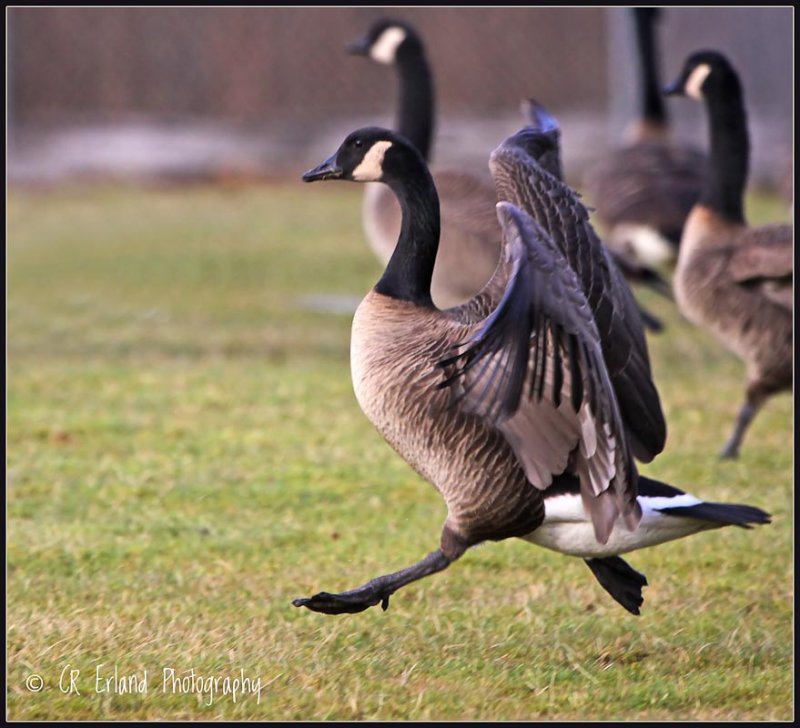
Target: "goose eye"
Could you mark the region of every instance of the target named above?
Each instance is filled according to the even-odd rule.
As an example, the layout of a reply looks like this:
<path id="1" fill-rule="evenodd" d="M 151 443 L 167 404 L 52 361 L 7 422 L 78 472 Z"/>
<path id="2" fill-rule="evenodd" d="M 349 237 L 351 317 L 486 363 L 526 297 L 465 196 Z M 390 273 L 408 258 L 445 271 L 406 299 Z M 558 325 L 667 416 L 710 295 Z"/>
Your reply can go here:
<path id="1" fill-rule="evenodd" d="M 357 148 L 361 148 L 363 145 L 363 141 L 359 139 L 356 139 L 354 142 L 354 146 Z"/>

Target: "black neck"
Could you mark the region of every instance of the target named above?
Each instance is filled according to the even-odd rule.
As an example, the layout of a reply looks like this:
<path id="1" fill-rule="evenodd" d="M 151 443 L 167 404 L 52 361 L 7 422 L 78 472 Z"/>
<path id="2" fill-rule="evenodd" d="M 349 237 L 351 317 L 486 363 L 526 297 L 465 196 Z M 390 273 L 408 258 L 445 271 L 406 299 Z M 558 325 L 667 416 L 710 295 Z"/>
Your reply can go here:
<path id="1" fill-rule="evenodd" d="M 644 120 L 660 124 L 667 124 L 667 114 L 660 87 L 655 44 L 655 27 L 656 19 L 651 9 L 634 8 L 638 52 L 640 60 L 641 105 L 641 113 Z"/>
<path id="2" fill-rule="evenodd" d="M 746 118 L 741 89 L 737 80 L 733 79 L 722 94 L 707 95 L 706 100 L 709 116 L 710 150 L 707 174 L 699 202 L 705 205 L 725 219 L 737 223 L 744 223 L 743 199 L 748 170 L 749 154 L 749 143 Z"/>
<path id="3" fill-rule="evenodd" d="M 397 131 L 412 142 L 426 161 L 430 159 L 434 120 L 434 93 L 432 76 L 421 45 L 414 44 L 400 47 L 396 62 L 399 79 L 399 100 L 397 126 Z"/>
<path id="4" fill-rule="evenodd" d="M 433 270 L 439 243 L 440 227 L 439 199 L 431 176 L 421 159 L 417 158 L 410 161 L 402 174 L 385 179 L 397 196 L 402 210 L 402 221 L 399 239 L 383 275 L 376 285 L 375 290 L 387 296 L 413 302 L 422 306 L 433 306 L 430 291 Z"/>

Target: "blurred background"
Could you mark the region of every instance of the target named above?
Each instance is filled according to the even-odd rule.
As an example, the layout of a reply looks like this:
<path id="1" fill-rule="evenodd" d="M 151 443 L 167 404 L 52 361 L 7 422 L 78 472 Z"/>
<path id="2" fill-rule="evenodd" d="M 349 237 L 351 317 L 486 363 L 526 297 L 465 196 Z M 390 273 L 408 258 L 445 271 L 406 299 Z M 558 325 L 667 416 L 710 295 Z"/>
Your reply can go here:
<path id="1" fill-rule="evenodd" d="M 362 35 L 373 19 L 387 14 L 413 22 L 425 40 L 435 79 L 438 108 L 435 159 L 440 163 L 484 168 L 489 151 L 519 126 L 518 100 L 533 95 L 548 106 L 561 120 L 567 177 L 576 181 L 594 159 L 620 140 L 634 110 L 637 87 L 631 20 L 625 8 L 92 8 L 25 7 L 8 9 L 8 173 L 12 183 L 43 183 L 77 177 L 159 179 L 177 181 L 292 177 L 333 151 L 346 133 L 362 124 L 393 123 L 396 87 L 393 70 L 345 54 L 344 45 Z M 769 187 L 781 184 L 792 156 L 793 62 L 793 8 L 669 8 L 658 27 L 662 82 L 671 81 L 689 52 L 711 45 L 728 54 L 743 78 L 753 143 L 752 184 Z M 680 101 L 668 103 L 678 136 L 705 145 L 705 126 L 700 105 Z"/>

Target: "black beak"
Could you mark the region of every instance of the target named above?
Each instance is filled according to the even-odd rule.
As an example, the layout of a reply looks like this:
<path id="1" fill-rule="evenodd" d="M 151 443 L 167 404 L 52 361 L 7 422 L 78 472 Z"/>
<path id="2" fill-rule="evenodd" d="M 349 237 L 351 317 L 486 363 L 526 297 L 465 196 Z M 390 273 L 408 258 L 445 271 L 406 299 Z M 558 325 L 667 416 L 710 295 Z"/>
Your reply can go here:
<path id="1" fill-rule="evenodd" d="M 347 45 L 346 49 L 348 53 L 354 55 L 367 56 L 369 52 L 370 44 L 367 38 L 362 38 Z"/>
<path id="2" fill-rule="evenodd" d="M 316 167 L 304 173 L 302 177 L 304 182 L 309 182 L 333 179 L 342 179 L 344 172 L 337 164 L 335 159 L 336 155 L 334 155 Z"/>
<path id="3" fill-rule="evenodd" d="M 683 88 L 682 79 L 678 79 L 673 82 L 663 87 L 662 91 L 666 95 L 682 95 L 684 92 Z"/>

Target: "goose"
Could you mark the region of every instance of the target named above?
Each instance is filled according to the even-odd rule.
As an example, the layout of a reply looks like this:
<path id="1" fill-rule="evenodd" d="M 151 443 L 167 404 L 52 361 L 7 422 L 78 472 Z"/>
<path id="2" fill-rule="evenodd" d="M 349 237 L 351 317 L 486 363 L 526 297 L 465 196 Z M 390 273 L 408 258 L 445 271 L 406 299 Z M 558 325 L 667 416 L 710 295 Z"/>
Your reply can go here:
<path id="1" fill-rule="evenodd" d="M 481 290 L 495 269 L 499 258 L 501 231 L 494 212 L 495 190 L 490 178 L 453 170 L 440 170 L 434 176 L 440 202 L 441 238 L 433 274 L 432 296 L 437 305 L 450 307 L 467 301 Z M 397 108 L 396 130 L 414 144 L 426 162 L 430 162 L 435 122 L 435 98 L 432 72 L 426 56 L 424 42 L 412 25 L 396 19 L 382 18 L 373 23 L 365 36 L 347 46 L 348 52 L 396 68 L 399 93 Z M 384 266 L 392 256 L 401 224 L 401 211 L 394 195 L 385 185 L 371 184 L 366 186 L 362 215 L 365 234 L 371 247 Z M 619 263 L 630 280 L 641 282 L 662 293 L 670 289 L 653 271 L 620 259 Z M 547 112 L 533 100 L 525 100 L 521 108 L 524 118 L 536 122 L 538 114 Z M 663 325 L 655 316 L 642 309 L 643 319 L 650 330 L 660 331 Z M 551 171 L 560 178 L 560 167 Z"/>
<path id="2" fill-rule="evenodd" d="M 703 154 L 693 147 L 671 140 L 667 111 L 662 98 L 658 77 L 655 25 L 661 10 L 657 8 L 633 8 L 639 62 L 641 114 L 628 130 L 625 145 L 611 153 L 590 169 L 585 179 L 585 190 L 595 209 L 596 220 L 605 233 L 605 241 L 613 249 L 648 266 L 661 266 L 675 261 L 684 223 L 692 206 L 699 197 L 705 164 Z"/>
<path id="3" fill-rule="evenodd" d="M 709 118 L 710 161 L 700 198 L 692 209 L 684 229 L 674 280 L 676 300 L 680 309 L 689 321 L 712 332 L 724 346 L 745 361 L 747 369 L 745 399 L 739 410 L 733 431 L 720 453 L 721 458 L 738 458 L 745 433 L 756 414 L 768 398 L 779 392 L 792 390 L 793 379 L 793 226 L 784 224 L 748 227 L 744 213 L 744 196 L 749 160 L 749 143 L 742 87 L 737 73 L 722 53 L 705 49 L 689 56 L 678 78 L 665 89 L 665 93 L 683 95 L 704 102 Z"/>
<path id="4" fill-rule="evenodd" d="M 500 231 L 494 211 L 495 194 L 491 180 L 455 170 L 440 170 L 435 175 L 444 225 L 432 280 L 432 297 L 441 307 L 450 307 L 467 301 L 481 289 L 496 268 L 499 255 Z M 433 79 L 422 39 L 411 24 L 395 19 L 383 18 L 374 22 L 364 37 L 346 46 L 349 52 L 395 68 L 399 82 L 396 130 L 413 143 L 426 161 L 430 161 L 434 127 L 435 107 Z M 370 246 L 384 266 L 389 260 L 395 247 L 401 223 L 401 211 L 394 194 L 383 185 L 371 184 L 366 186 L 363 208 L 363 226 Z"/>
<path id="5" fill-rule="evenodd" d="M 557 121 L 540 102 L 533 98 L 528 98 L 521 101 L 520 108 L 523 117 L 529 126 L 539 130 L 538 139 L 535 150 L 527 150 L 541 167 L 559 179 L 563 179 L 560 155 L 560 127 Z M 630 282 L 642 283 L 668 299 L 672 299 L 671 285 L 655 270 L 639 263 L 630 254 L 607 247 L 607 251 L 611 256 L 626 279 Z M 649 331 L 658 332 L 663 330 L 662 322 L 637 301 L 637 305 L 644 325 Z"/>
<path id="6" fill-rule="evenodd" d="M 627 287 L 588 223 L 588 214 L 569 187 L 536 163 L 527 150 L 540 148 L 542 134 L 528 128 L 504 141 L 491 155 L 490 166 L 497 191 L 496 212 L 503 236 L 503 250 L 496 270 L 481 292 L 465 304 L 442 311 L 432 301 L 431 284 L 441 228 L 435 183 L 414 144 L 395 132 L 370 126 L 351 133 L 332 156 L 302 176 L 304 181 L 337 180 L 384 183 L 397 196 L 403 215 L 396 247 L 381 277 L 358 306 L 351 330 L 351 372 L 356 397 L 363 412 L 398 454 L 439 491 L 449 509 L 438 547 L 415 564 L 340 593 L 321 592 L 293 600 L 293 605 L 328 614 L 356 613 L 379 604 L 386 610 L 391 595 L 408 584 L 441 571 L 477 543 L 516 537 L 584 560 L 603 588 L 628 611 L 638 615 L 646 579 L 619 556 L 623 553 L 711 528 L 769 522 L 769 514 L 753 506 L 706 503 L 673 487 L 637 475 L 634 456 L 647 461 L 663 448 L 665 434 L 658 396 L 651 380 L 641 324 Z"/>

